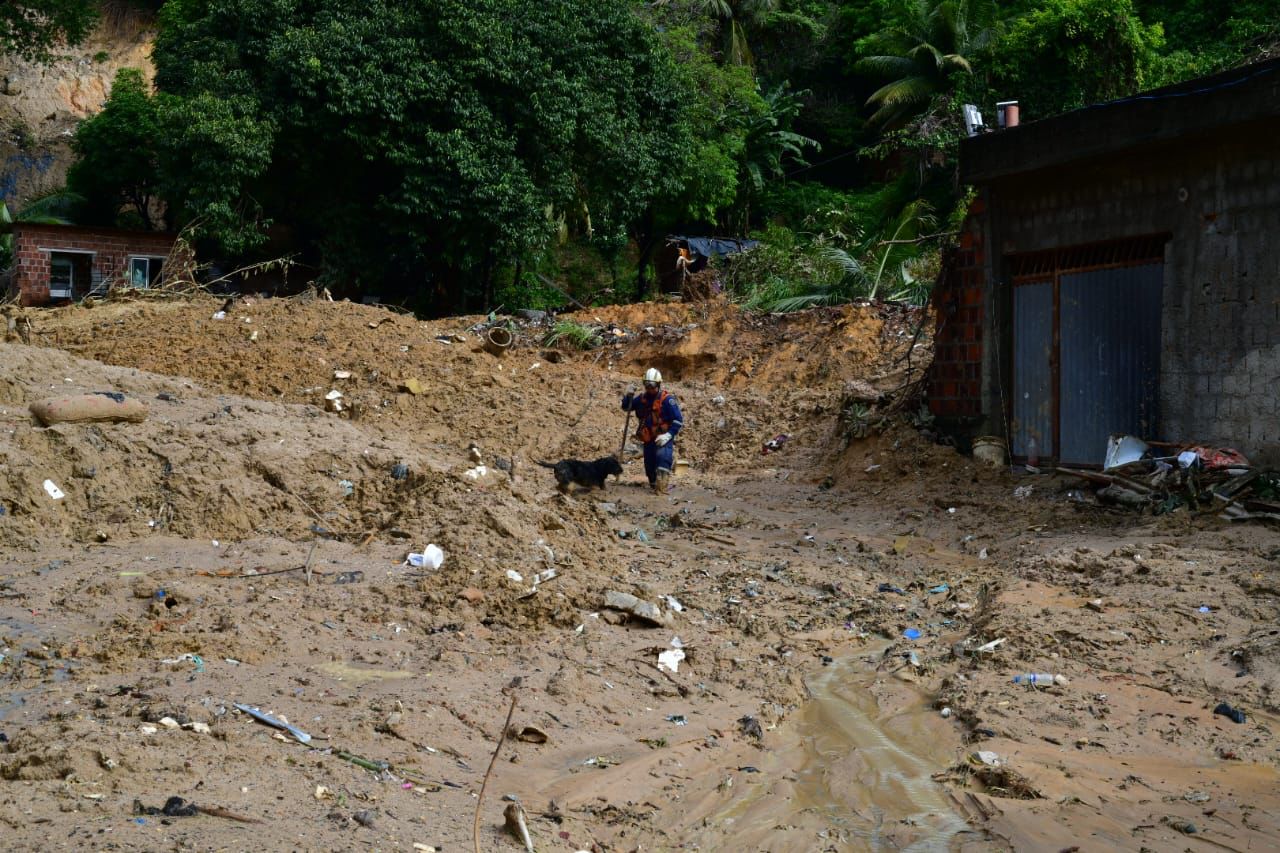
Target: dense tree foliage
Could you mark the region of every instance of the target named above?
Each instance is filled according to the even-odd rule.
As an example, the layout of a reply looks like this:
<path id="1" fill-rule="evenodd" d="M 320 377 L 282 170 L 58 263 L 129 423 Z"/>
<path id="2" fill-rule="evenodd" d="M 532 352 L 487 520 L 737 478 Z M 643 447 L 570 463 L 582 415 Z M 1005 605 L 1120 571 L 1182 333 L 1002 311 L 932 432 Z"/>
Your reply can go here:
<path id="1" fill-rule="evenodd" d="M 0 5 L 0 53 L 13 53 L 32 60 L 49 58 L 51 50 L 63 44 L 76 44 L 86 36 L 97 18 L 98 3 L 94 0 L 4 0 Z"/>
<path id="2" fill-rule="evenodd" d="M 996 100 L 1017 99 L 1030 120 L 1280 53 L 1280 0 L 767 0 L 474 0 L 365 0 L 144 0 L 160 10 L 155 94 L 134 74 L 121 74 L 107 108 L 77 133 L 71 186 L 88 197 L 86 217 L 147 222 L 161 197 L 171 226 L 196 222 L 213 252 L 239 256 L 264 245 L 297 251 L 321 267 L 328 281 L 382 294 L 398 292 L 431 311 L 564 299 L 541 283 L 554 279 L 586 299 L 648 294 L 658 247 L 674 233 L 756 234 L 767 246 L 726 274 L 736 297 L 761 306 L 790 307 L 872 294 L 918 299 L 927 292 L 941 244 L 965 210 L 956 164 L 962 103 L 974 103 L 990 118 Z M 14 38 L 15 9 L 44 9 L 45 46 L 80 33 L 89 19 L 64 15 L 91 8 L 85 0 L 21 0 L 0 13 L 0 40 Z M 637 272 L 635 288 L 618 283 L 628 264 Z"/>
<path id="3" fill-rule="evenodd" d="M 130 214 L 127 219 L 150 231 L 157 226 L 155 204 L 159 185 L 159 165 L 156 151 L 160 128 L 155 105 L 141 71 L 125 67 L 117 73 L 110 96 L 103 109 L 94 119 L 80 125 L 71 145 L 79 158 L 68 172 L 68 188 L 89 200 L 82 215 L 85 219 L 96 224 L 114 224 L 122 217 L 122 207 Z"/>

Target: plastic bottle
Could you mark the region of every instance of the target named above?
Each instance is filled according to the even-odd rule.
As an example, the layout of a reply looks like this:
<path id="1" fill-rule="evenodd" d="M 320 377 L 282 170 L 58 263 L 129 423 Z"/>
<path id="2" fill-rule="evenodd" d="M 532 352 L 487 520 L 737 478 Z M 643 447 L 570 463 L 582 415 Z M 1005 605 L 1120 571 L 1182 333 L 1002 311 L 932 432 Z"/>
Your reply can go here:
<path id="1" fill-rule="evenodd" d="M 1047 673 L 1024 673 L 1026 674 L 1015 675 L 1012 680 L 1014 684 L 1023 684 L 1031 686 L 1066 686 L 1069 682 L 1064 676 Z"/>
<path id="2" fill-rule="evenodd" d="M 1028 439 L 1026 447 L 1026 467 L 1029 469 L 1038 469 L 1040 462 L 1038 452 L 1038 443 L 1035 437 L 1033 436 Z"/>

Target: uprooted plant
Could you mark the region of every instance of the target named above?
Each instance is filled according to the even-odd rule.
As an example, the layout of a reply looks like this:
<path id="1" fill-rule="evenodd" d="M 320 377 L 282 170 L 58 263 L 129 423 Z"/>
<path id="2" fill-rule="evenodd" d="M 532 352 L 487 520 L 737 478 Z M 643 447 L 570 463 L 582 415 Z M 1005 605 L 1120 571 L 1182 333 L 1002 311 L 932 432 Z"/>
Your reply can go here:
<path id="1" fill-rule="evenodd" d="M 550 347 L 558 346 L 563 344 L 579 350 L 588 350 L 599 346 L 603 341 L 599 328 L 568 319 L 558 321 L 547 333 L 542 341 L 544 345 Z"/>

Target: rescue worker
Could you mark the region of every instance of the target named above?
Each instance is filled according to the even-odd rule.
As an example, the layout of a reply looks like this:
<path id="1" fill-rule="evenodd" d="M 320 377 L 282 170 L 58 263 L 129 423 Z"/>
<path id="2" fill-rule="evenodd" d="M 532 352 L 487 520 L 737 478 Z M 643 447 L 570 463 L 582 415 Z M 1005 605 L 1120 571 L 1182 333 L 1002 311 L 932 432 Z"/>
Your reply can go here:
<path id="1" fill-rule="evenodd" d="M 622 398 L 622 410 L 637 413 L 638 423 L 636 438 L 642 443 L 646 476 L 651 487 L 659 494 L 667 494 L 674 467 L 674 439 L 683 426 L 682 415 L 675 397 L 662 388 L 662 374 L 655 368 L 649 368 L 643 376 L 644 392 L 637 394 L 633 386 Z"/>

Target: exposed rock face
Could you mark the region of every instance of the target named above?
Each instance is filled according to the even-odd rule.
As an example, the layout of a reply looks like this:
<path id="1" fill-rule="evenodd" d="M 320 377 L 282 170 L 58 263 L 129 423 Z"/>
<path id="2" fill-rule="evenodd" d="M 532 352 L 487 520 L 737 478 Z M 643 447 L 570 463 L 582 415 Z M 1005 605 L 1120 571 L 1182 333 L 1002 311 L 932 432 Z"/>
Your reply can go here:
<path id="1" fill-rule="evenodd" d="M 30 63 L 14 55 L 0 54 L 0 200 L 18 210 L 27 199 L 62 186 L 73 157 L 69 145 L 77 123 L 102 109 L 117 71 L 126 67 L 140 68 L 148 80 L 152 79 L 151 47 L 154 33 L 150 16 L 127 7 L 111 15 L 79 46 L 63 49 L 60 56 L 47 64 Z"/>

